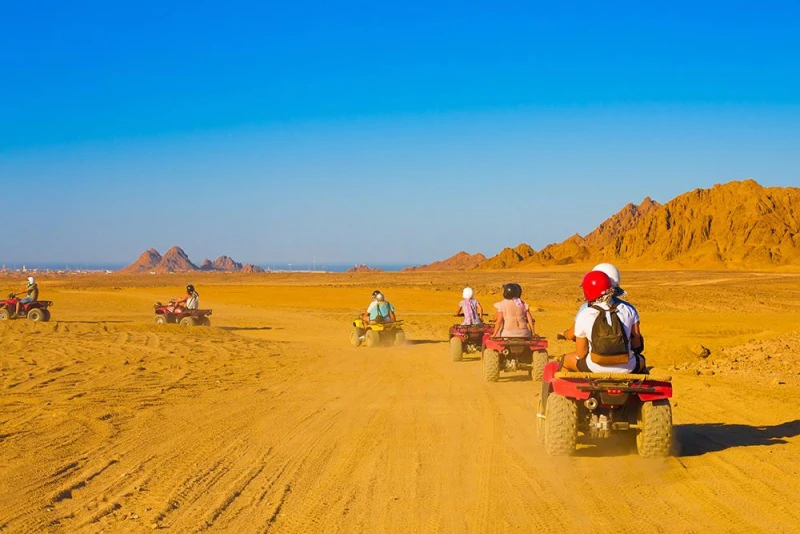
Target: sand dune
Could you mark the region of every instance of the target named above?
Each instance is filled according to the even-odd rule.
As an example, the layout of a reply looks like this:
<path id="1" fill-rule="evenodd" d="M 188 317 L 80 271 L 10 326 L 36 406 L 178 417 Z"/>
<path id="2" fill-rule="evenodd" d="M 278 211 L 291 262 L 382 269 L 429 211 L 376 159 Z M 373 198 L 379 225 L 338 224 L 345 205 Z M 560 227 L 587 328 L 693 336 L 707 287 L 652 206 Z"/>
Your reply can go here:
<path id="1" fill-rule="evenodd" d="M 581 446 L 575 458 L 555 460 L 546 456 L 535 437 L 535 408 L 541 386 L 521 372 L 491 384 L 482 382 L 479 361 L 450 362 L 445 333 L 464 282 L 472 284 L 486 307 L 492 303 L 508 273 L 474 272 L 462 273 L 374 273 L 329 275 L 193 274 L 191 281 L 172 276 L 108 276 L 41 279 L 42 297 L 54 300 L 53 323 L 14 321 L 0 324 L 4 349 L 0 361 L 0 530 L 11 532 L 134 532 L 166 527 L 173 531 L 310 532 L 444 532 L 613 530 L 626 532 L 793 531 L 800 520 L 800 511 L 791 504 L 800 489 L 800 345 L 797 276 L 771 273 L 625 273 L 624 283 L 641 312 L 650 361 L 675 376 L 675 457 L 660 461 L 642 460 L 624 441 Z M 577 305 L 579 272 L 514 273 L 537 312 L 537 329 L 550 336 L 568 324 Z M 350 348 L 348 321 L 377 287 L 384 291 L 408 324 L 408 346 L 384 349 Z M 197 285 L 203 306 L 214 308 L 213 328 L 184 329 L 151 325 L 152 302 L 174 296 L 189 281 Z M 691 353 L 697 343 L 712 351 L 706 360 Z M 567 351 L 569 343 L 552 342 L 552 353 Z"/>

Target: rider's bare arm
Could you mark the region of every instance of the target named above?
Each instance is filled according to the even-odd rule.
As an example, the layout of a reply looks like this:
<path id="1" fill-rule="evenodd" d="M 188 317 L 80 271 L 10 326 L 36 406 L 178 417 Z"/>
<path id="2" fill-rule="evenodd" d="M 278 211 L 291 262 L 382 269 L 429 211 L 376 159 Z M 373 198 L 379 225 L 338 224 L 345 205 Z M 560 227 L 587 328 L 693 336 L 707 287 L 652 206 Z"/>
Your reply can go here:
<path id="1" fill-rule="evenodd" d="M 644 347 L 643 337 L 640 331 L 640 325 L 637 321 L 633 326 L 631 330 L 631 334 L 630 338 L 631 348 L 634 353 L 639 354 L 643 351 Z"/>
<path id="2" fill-rule="evenodd" d="M 477 303 L 477 312 L 479 317 L 483 316 L 483 309 L 480 303 Z"/>
<path id="3" fill-rule="evenodd" d="M 494 319 L 495 325 L 494 331 L 492 335 L 494 337 L 498 337 L 502 331 L 504 321 L 503 314 L 498 311 Z"/>
<path id="4" fill-rule="evenodd" d="M 535 335 L 535 320 L 532 315 L 530 311 L 531 310 L 526 310 L 526 317 L 529 327 L 529 329 L 532 335 Z"/>

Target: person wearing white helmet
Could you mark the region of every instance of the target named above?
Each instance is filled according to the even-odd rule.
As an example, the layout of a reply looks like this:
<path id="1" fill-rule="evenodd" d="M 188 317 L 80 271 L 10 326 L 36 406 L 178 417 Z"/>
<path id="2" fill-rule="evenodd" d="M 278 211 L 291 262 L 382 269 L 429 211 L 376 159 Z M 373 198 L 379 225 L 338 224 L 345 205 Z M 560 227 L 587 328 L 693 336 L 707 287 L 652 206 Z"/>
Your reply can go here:
<path id="1" fill-rule="evenodd" d="M 35 281 L 34 277 L 30 276 L 27 279 L 27 285 L 25 291 L 27 296 L 18 300 L 16 304 L 16 308 L 15 312 L 19 317 L 23 305 L 29 303 L 38 301 L 39 290 L 38 286 Z"/>
<path id="2" fill-rule="evenodd" d="M 600 271 L 607 275 L 613 284 L 613 300 L 617 302 L 623 303 L 631 307 L 638 318 L 638 313 L 631 304 L 621 299 L 626 296 L 626 292 L 620 287 L 621 277 L 619 269 L 614 265 L 610 263 L 599 263 L 592 268 L 591 271 Z M 568 328 L 557 335 L 557 339 L 563 339 L 571 341 L 575 341 L 574 328 Z M 588 302 L 584 302 L 579 309 L 576 315 L 576 320 L 582 311 L 588 307 Z"/>
<path id="3" fill-rule="evenodd" d="M 396 320 L 395 314 L 395 310 L 392 304 L 386 300 L 384 295 L 380 292 L 373 293 L 374 299 L 367 308 L 364 318 L 370 322 L 376 322 L 380 323 L 393 322 Z"/>
<path id="4" fill-rule="evenodd" d="M 464 319 L 461 325 L 478 325 L 483 323 L 481 317 L 483 313 L 483 309 L 478 300 L 474 298 L 474 293 L 473 289 L 469 287 L 465 287 L 462 292 L 462 301 L 459 303 L 456 315 L 463 315 Z"/>

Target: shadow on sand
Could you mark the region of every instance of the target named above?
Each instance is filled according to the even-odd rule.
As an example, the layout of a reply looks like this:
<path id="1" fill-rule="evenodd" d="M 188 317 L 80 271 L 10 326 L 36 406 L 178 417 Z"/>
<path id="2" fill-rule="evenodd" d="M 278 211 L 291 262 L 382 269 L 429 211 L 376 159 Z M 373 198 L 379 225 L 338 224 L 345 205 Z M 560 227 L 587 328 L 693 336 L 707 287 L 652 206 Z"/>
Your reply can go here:
<path id="1" fill-rule="evenodd" d="M 445 342 L 441 340 L 419 339 L 415 339 L 413 340 L 408 340 L 407 339 L 406 344 L 410 345 L 414 345 L 433 344 L 445 343 Z"/>
<path id="2" fill-rule="evenodd" d="M 690 424 L 676 425 L 673 430 L 676 456 L 683 457 L 700 456 L 707 453 L 723 451 L 730 448 L 752 446 L 768 446 L 788 443 L 786 439 L 800 435 L 800 420 L 795 420 L 772 426 L 754 426 L 738 424 L 709 423 L 703 424 Z"/>
<path id="3" fill-rule="evenodd" d="M 229 331 L 262 331 L 273 330 L 273 327 L 264 326 L 258 327 L 241 327 L 223 326 L 218 328 L 222 330 Z"/>

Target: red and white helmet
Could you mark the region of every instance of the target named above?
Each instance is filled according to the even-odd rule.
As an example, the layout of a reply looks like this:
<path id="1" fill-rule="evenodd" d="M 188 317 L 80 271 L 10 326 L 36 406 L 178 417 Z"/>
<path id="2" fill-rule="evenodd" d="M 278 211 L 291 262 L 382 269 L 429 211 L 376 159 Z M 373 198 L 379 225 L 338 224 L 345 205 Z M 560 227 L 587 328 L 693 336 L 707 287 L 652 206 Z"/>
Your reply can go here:
<path id="1" fill-rule="evenodd" d="M 592 271 L 600 271 L 605 273 L 611 280 L 614 287 L 619 287 L 621 281 L 621 277 L 620 272 L 618 268 L 612 264 L 608 263 L 600 263 L 593 268 Z"/>
<path id="2" fill-rule="evenodd" d="M 594 270 L 585 275 L 581 284 L 586 302 L 592 302 L 598 299 L 614 288 L 612 280 L 604 271 Z"/>

